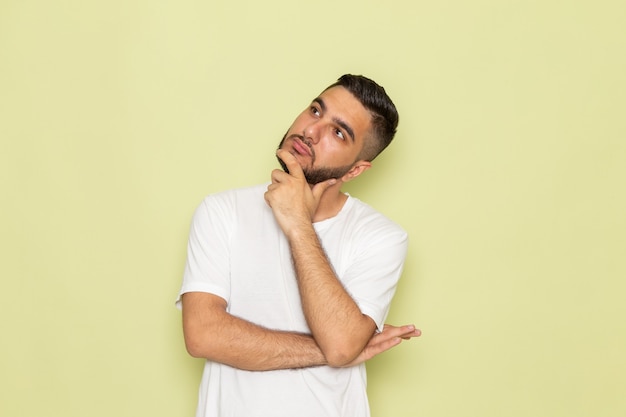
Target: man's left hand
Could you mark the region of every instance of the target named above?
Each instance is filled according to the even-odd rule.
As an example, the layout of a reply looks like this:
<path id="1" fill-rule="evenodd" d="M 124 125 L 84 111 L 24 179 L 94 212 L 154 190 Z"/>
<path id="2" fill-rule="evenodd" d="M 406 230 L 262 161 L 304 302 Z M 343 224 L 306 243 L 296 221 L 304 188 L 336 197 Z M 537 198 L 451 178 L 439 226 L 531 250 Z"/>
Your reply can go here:
<path id="1" fill-rule="evenodd" d="M 308 184 L 301 166 L 295 157 L 286 150 L 279 149 L 276 154 L 287 166 L 289 173 L 279 169 L 272 170 L 271 178 L 272 182 L 268 187 L 265 197 L 266 202 L 271 208 L 281 228 L 285 233 L 305 223 L 311 224 L 315 213 L 319 205 L 322 196 L 327 189 L 336 183 L 337 179 L 332 179 L 313 185 Z"/>

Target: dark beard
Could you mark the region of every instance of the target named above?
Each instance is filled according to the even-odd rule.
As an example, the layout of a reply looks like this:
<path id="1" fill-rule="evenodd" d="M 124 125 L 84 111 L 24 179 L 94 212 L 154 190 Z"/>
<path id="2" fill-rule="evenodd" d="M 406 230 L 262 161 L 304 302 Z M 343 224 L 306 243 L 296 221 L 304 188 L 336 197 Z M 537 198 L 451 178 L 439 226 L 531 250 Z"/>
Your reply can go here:
<path id="1" fill-rule="evenodd" d="M 342 177 L 352 169 L 352 165 L 348 166 L 336 167 L 332 168 L 328 167 L 324 167 L 308 169 L 303 169 L 303 171 L 305 178 L 310 185 L 314 185 L 318 183 L 323 182 L 330 179 L 338 179 Z M 281 166 L 285 172 L 290 173 L 284 162 L 279 158 L 277 158 Z"/>
<path id="2" fill-rule="evenodd" d="M 308 184 L 313 185 L 331 179 L 339 179 L 349 172 L 353 165 L 349 165 L 347 166 L 336 167 L 330 168 L 332 167 L 307 168 L 303 168 L 303 172 Z M 288 173 L 290 173 L 285 163 L 281 159 L 277 157 L 277 159 L 283 170 Z M 278 149 L 281 148 L 286 138 L 285 134 L 280 143 Z"/>

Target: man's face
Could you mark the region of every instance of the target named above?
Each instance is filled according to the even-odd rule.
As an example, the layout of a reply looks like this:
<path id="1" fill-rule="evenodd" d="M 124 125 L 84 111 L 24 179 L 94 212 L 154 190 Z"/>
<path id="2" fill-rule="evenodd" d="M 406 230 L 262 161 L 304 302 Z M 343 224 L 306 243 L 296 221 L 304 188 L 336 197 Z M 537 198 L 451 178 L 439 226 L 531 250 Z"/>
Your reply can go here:
<path id="1" fill-rule="evenodd" d="M 326 90 L 317 98 L 297 117 L 280 143 L 278 148 L 287 150 L 296 157 L 302 168 L 308 183 L 315 184 L 333 178 L 341 178 L 355 165 L 358 156 L 363 147 L 365 138 L 370 126 L 371 115 L 356 98 L 345 88 L 338 86 Z M 285 164 L 279 159 L 283 169 L 287 171 Z"/>

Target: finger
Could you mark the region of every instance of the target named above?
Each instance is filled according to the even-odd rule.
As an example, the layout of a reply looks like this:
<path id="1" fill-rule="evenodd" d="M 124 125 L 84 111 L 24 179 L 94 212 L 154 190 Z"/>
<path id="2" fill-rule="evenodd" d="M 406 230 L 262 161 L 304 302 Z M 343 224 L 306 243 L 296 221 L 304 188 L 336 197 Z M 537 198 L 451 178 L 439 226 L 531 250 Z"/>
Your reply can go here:
<path id="1" fill-rule="evenodd" d="M 276 154 L 278 158 L 279 158 L 284 162 L 287 167 L 289 174 L 297 178 L 304 178 L 304 174 L 302 168 L 297 160 L 294 155 L 287 151 L 283 149 L 279 149 Z"/>
<path id="2" fill-rule="evenodd" d="M 398 337 L 393 337 L 395 338 L 387 339 L 383 340 L 369 346 L 368 348 L 371 349 L 369 353 L 373 356 L 377 355 L 392 348 L 392 347 L 396 346 L 402 342 L 402 339 Z"/>
<path id="3" fill-rule="evenodd" d="M 272 185 L 277 183 L 284 182 L 282 181 L 290 175 L 279 169 L 274 169 L 271 174 L 271 177 Z"/>
<path id="4" fill-rule="evenodd" d="M 330 179 L 325 181 L 324 181 L 315 185 L 312 190 L 312 192 L 316 200 L 319 200 L 325 191 L 330 187 L 335 184 L 336 184 L 337 180 L 335 179 Z"/>
<path id="5" fill-rule="evenodd" d="M 421 331 L 419 330 L 415 330 L 413 333 L 402 336 L 403 339 L 405 340 L 409 340 L 415 337 L 417 337 L 421 336 Z"/>
<path id="6" fill-rule="evenodd" d="M 269 189 L 268 191 L 264 193 L 264 199 L 267 205 L 271 208 L 271 205 L 269 197 L 269 191 L 270 193 Z"/>
<path id="7" fill-rule="evenodd" d="M 413 332 L 415 330 L 415 326 L 411 324 L 400 326 L 396 326 L 388 324 L 385 324 L 382 333 L 384 333 L 392 335 L 401 335 L 401 334 Z"/>
<path id="8" fill-rule="evenodd" d="M 405 340 L 411 340 L 409 339 L 415 338 L 421 336 L 421 332 L 418 330 L 413 331 L 413 332 L 405 334 L 401 336 L 400 337 Z"/>
<path id="9" fill-rule="evenodd" d="M 386 337 L 401 337 L 408 340 L 413 337 L 417 337 L 421 335 L 421 331 L 418 329 L 416 329 L 414 325 L 396 326 L 385 324 L 381 335 L 384 335 Z"/>
<path id="10" fill-rule="evenodd" d="M 414 337 L 418 337 L 421 336 L 421 330 L 419 329 L 414 328 L 413 330 L 410 330 L 403 334 L 401 337 L 405 339 L 409 339 Z"/>

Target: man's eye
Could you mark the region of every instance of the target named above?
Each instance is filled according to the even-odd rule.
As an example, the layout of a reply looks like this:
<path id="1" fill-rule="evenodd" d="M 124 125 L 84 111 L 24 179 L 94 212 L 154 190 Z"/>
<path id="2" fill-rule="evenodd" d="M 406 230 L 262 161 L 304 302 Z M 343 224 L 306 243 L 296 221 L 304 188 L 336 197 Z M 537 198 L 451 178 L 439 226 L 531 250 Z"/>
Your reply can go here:
<path id="1" fill-rule="evenodd" d="M 317 116 L 321 113 L 319 111 L 316 107 L 312 106 L 311 109 L 311 113 Z"/>
<path id="2" fill-rule="evenodd" d="M 345 139 L 344 135 L 342 131 L 338 129 L 335 129 L 335 133 L 339 138 L 343 140 Z"/>

